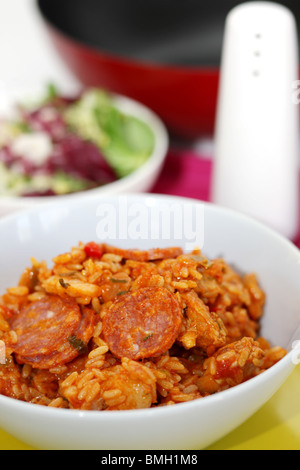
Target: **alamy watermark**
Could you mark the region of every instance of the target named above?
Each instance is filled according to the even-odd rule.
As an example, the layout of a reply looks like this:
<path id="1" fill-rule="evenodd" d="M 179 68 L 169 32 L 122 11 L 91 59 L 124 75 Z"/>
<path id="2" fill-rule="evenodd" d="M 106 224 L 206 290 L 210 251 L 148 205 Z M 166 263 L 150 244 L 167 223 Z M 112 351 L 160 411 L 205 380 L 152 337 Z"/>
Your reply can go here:
<path id="1" fill-rule="evenodd" d="M 143 242 L 147 241 L 147 248 L 150 248 L 149 242 L 152 244 L 151 248 L 171 246 L 179 245 L 186 251 L 191 251 L 197 248 L 202 250 L 204 242 L 204 206 L 201 202 L 197 203 L 187 201 L 183 203 L 175 200 L 171 202 L 163 201 L 158 204 L 155 199 L 150 196 L 143 201 L 131 199 L 126 196 L 120 196 L 117 205 L 104 201 L 100 203 L 97 209 L 97 215 L 98 221 L 96 231 L 98 239 L 105 242 L 114 241 L 130 241 L 136 244 L 135 248 L 143 250 L 146 246 Z"/>

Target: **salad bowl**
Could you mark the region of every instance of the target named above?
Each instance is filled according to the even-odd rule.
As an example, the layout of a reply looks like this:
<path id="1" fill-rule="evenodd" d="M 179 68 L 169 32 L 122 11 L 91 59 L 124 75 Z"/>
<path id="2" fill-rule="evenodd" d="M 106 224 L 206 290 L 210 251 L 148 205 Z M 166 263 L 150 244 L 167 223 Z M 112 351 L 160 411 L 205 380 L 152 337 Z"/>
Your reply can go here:
<path id="1" fill-rule="evenodd" d="M 109 159 L 103 156 L 102 150 L 98 151 L 93 141 L 97 142 L 98 134 L 85 136 L 81 139 L 79 148 L 72 153 L 72 141 L 68 164 L 74 174 L 73 161 L 77 166 L 76 178 L 69 174 L 61 178 L 61 171 L 59 175 L 59 180 L 55 182 L 56 194 L 51 190 L 52 180 L 43 173 L 45 167 L 48 173 L 49 164 L 43 162 L 42 170 L 38 169 L 34 187 L 27 189 L 26 184 L 15 182 L 16 177 L 7 177 L 8 170 L 3 163 L 11 157 L 12 149 L 7 150 L 7 145 L 1 142 L 1 136 L 6 133 L 6 128 L 1 135 L 2 120 L 0 125 L 0 216 L 38 205 L 55 201 L 64 202 L 75 197 L 79 194 L 83 198 L 133 192 L 146 192 L 151 189 L 157 179 L 164 164 L 169 145 L 169 137 L 165 125 L 157 115 L 148 108 L 138 102 L 124 96 L 112 94 L 108 95 L 105 91 L 97 89 L 87 89 L 82 92 L 82 104 L 73 106 L 68 111 L 70 120 L 74 122 L 79 128 L 88 129 L 94 126 L 90 121 L 93 109 L 86 111 L 92 100 L 109 100 L 108 108 L 111 115 L 107 118 L 110 135 L 104 133 L 104 140 L 111 142 Z M 30 170 L 36 164 L 35 155 L 39 160 L 49 139 L 48 128 L 40 130 L 41 122 L 33 122 L 34 131 L 25 129 L 24 134 L 18 135 L 11 147 L 16 151 L 20 150 L 30 159 L 28 172 L 26 168 L 24 179 L 31 178 Z M 41 102 L 42 90 L 22 90 L 16 93 L 12 91 L 5 104 L 0 111 L 5 127 L 7 118 L 13 123 L 14 131 L 17 124 L 15 110 L 15 104 L 23 101 L 31 110 Z M 78 178 L 87 174 L 93 179 L 93 173 L 104 172 L 104 184 L 95 184 L 85 187 L 78 183 Z M 64 95 L 63 99 L 73 101 L 73 93 L 70 97 Z M 41 111 L 40 110 L 31 112 L 30 119 Z M 19 160 L 9 168 L 20 166 Z M 49 85 L 49 93 L 57 93 Z M 69 151 L 70 144 L 62 142 Z M 42 122 L 43 127 L 48 126 L 47 122 Z M 24 195 L 20 191 L 20 187 L 24 189 Z M 22 127 L 28 124 L 21 122 Z M 89 122 L 85 128 L 85 120 Z"/>

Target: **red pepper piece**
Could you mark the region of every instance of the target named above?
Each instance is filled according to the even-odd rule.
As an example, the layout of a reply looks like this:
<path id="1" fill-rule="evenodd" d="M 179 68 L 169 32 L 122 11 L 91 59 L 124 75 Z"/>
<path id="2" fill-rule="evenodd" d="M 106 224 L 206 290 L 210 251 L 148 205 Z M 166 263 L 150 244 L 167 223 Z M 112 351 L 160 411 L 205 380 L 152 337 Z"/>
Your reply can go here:
<path id="1" fill-rule="evenodd" d="M 94 242 L 89 242 L 91 243 L 86 244 L 84 250 L 88 257 L 95 258 L 99 258 L 99 259 L 103 256 L 104 252 L 104 250 L 102 246 Z"/>

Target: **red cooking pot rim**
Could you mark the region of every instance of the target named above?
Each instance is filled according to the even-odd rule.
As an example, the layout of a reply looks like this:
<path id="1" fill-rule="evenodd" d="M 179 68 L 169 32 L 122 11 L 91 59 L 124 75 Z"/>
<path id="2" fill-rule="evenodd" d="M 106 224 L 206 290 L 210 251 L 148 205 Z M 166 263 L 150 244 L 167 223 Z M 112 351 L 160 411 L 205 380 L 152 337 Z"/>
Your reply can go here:
<path id="1" fill-rule="evenodd" d="M 99 60 L 107 62 L 105 63 L 119 64 L 125 67 L 135 68 L 137 70 L 147 70 L 151 71 L 164 72 L 168 71 L 173 74 L 196 76 L 209 76 L 219 74 L 219 66 L 205 66 L 179 66 L 166 64 L 162 65 L 160 63 L 138 60 L 132 58 L 119 55 L 115 53 L 110 53 L 102 51 L 94 46 L 82 42 L 77 39 L 70 36 L 52 23 L 42 14 L 43 19 L 50 31 L 58 40 L 63 41 L 70 47 L 75 48 L 80 52 L 91 58 L 91 60 Z"/>

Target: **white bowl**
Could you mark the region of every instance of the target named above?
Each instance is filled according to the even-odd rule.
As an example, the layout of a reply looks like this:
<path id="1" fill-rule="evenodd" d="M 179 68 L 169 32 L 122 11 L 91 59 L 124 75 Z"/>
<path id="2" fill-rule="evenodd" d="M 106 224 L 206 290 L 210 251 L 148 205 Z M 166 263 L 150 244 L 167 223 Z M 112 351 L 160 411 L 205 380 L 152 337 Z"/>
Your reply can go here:
<path id="1" fill-rule="evenodd" d="M 224 256 L 226 261 L 245 272 L 256 272 L 267 295 L 266 310 L 261 333 L 273 343 L 289 349 L 288 355 L 272 368 L 247 382 L 215 395 L 189 402 L 166 407 L 128 411 L 86 411 L 55 409 L 21 402 L 0 395 L 0 427 L 25 443 L 38 449 L 51 449 L 138 450 L 203 449 L 233 430 L 247 419 L 272 397 L 275 391 L 282 385 L 299 361 L 299 347 L 292 348 L 293 341 L 297 339 L 297 331 L 300 320 L 300 251 L 291 243 L 260 223 L 232 211 L 209 204 L 175 197 L 144 195 L 125 195 L 116 197 L 80 199 L 35 208 L 1 219 L 0 224 L 0 293 L 4 292 L 5 288 L 15 285 L 23 269 L 29 265 L 32 256 L 40 260 L 50 261 L 54 256 L 69 249 L 80 241 L 86 242 L 97 239 L 104 217 L 111 217 L 110 222 L 122 223 L 114 234 L 112 229 L 109 241 L 123 247 L 139 247 L 144 248 L 181 245 L 185 250 L 189 242 L 193 242 L 191 235 L 193 230 L 199 240 L 204 229 L 203 252 L 210 257 Z M 163 223 L 171 212 L 177 216 L 170 218 L 170 233 L 161 229 Z M 139 241 L 147 236 L 151 232 L 153 236 Z M 163 215 L 159 222 L 158 213 Z M 183 237 L 179 243 L 180 231 Z M 161 232 L 160 239 L 155 235 Z"/>
<path id="2" fill-rule="evenodd" d="M 169 146 L 169 138 L 168 133 L 164 124 L 158 116 L 148 108 L 138 102 L 126 97 L 119 95 L 113 95 L 115 105 L 119 110 L 142 120 L 152 129 L 155 137 L 155 142 L 153 152 L 145 163 L 140 168 L 129 175 L 116 181 L 97 188 L 85 191 L 81 193 L 81 197 L 100 196 L 127 193 L 135 193 L 146 192 L 150 190 L 158 178 L 164 164 Z M 0 196 L 0 217 L 11 213 L 38 205 L 55 201 L 62 201 L 71 200 L 77 197 L 77 193 L 68 195 L 44 197 L 10 197 Z M 27 97 L 42 96 L 40 88 L 35 90 L 23 90 L 10 93 L 7 100 L 0 110 L 0 114 L 5 116 L 11 114 L 12 108 L 16 100 Z"/>

